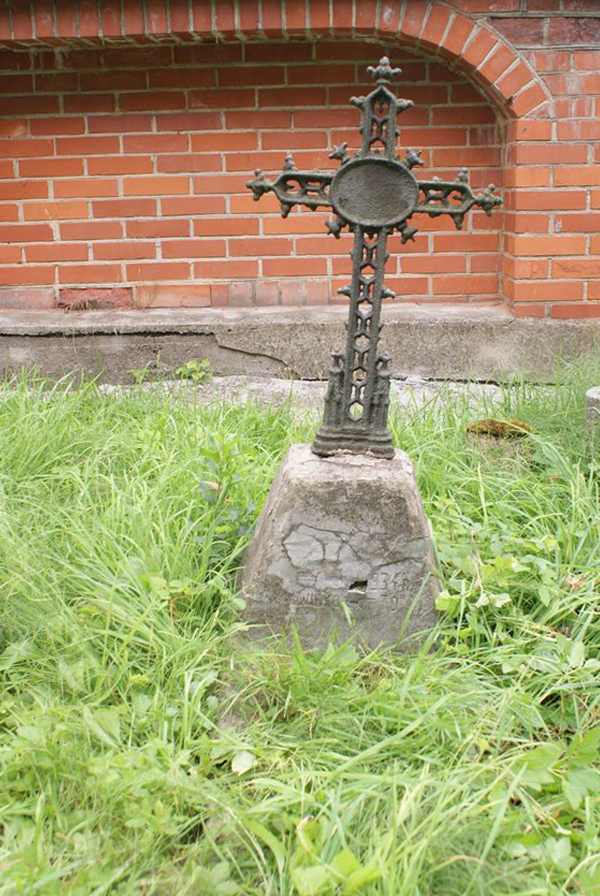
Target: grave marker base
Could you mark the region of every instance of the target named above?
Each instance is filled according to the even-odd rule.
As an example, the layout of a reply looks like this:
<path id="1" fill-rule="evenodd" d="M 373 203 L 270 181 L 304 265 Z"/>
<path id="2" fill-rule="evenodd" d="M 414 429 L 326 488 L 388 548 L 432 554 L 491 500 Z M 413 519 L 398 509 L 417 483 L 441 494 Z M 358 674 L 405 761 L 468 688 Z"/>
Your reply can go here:
<path id="1" fill-rule="evenodd" d="M 279 470 L 245 556 L 239 584 L 246 603 L 245 616 L 251 638 L 257 639 L 297 630 L 304 648 L 324 648 L 332 634 L 338 643 L 354 635 L 367 647 L 396 644 L 419 632 L 425 633 L 436 623 L 435 600 L 439 587 L 435 576 L 431 536 L 409 456 L 397 450 L 391 460 L 340 452 L 327 458 L 314 455 L 308 445 L 292 445 Z"/>

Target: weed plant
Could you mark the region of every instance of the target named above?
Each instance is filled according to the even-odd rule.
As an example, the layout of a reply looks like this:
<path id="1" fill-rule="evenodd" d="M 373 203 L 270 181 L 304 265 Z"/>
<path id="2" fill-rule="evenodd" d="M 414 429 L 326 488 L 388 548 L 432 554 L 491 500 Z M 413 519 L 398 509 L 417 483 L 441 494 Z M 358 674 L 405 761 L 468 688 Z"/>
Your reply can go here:
<path id="1" fill-rule="evenodd" d="M 523 382 L 506 386 L 499 406 L 480 405 L 443 393 L 424 408 L 393 415 L 395 442 L 412 456 L 435 537 L 441 578 L 440 622 L 426 644 L 402 655 L 386 649 L 364 655 L 351 643 L 313 655 L 279 645 L 249 653 L 235 637 L 240 626 L 235 574 L 253 522 L 288 445 L 312 438 L 315 421 L 284 408 L 215 404 L 204 408 L 139 389 L 108 398 L 92 382 L 75 389 L 26 379 L 5 385 L 0 396 L 0 896 L 101 896 L 335 896 L 538 896 L 600 893 L 600 660 L 598 463 L 586 434 L 582 410 L 585 386 L 600 382 L 600 368 L 589 363 L 565 372 L 555 389 L 537 389 Z M 525 421 L 534 433 L 492 445 L 466 433 L 468 422 L 491 415 Z"/>

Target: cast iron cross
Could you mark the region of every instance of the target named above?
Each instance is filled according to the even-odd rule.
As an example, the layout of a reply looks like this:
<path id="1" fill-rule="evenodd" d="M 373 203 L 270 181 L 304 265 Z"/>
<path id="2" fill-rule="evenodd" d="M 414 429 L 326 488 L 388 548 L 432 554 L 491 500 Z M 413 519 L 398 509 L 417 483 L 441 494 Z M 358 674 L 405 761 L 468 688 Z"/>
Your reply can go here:
<path id="1" fill-rule="evenodd" d="M 340 450 L 392 458 L 394 450 L 387 424 L 390 386 L 389 354 L 378 352 L 382 298 L 396 298 L 384 284 L 387 238 L 395 231 L 399 232 L 403 243 L 415 236 L 417 229 L 408 223 L 414 213 L 423 212 L 434 218 L 445 213 L 452 216 L 459 230 L 466 214 L 475 206 L 490 214 L 502 200 L 494 194 L 493 185 L 477 195 L 469 187 L 467 171 L 462 169 L 453 183 L 436 178 L 419 182 L 410 170 L 423 163 L 418 152 L 409 149 L 401 160 L 396 150 L 397 114 L 414 105 L 412 101 L 399 98 L 388 87 L 392 77 L 401 73 L 401 69 L 391 67 L 387 57 L 383 57 L 378 66 L 366 69 L 378 84 L 367 97 L 352 97 L 350 102 L 361 110 L 362 146 L 353 157 L 348 156 L 346 143 L 335 148 L 329 157 L 340 160 L 342 166 L 334 174 L 298 171 L 291 155 L 287 155 L 282 174 L 274 181 L 269 181 L 261 170 L 256 171 L 256 178 L 247 184 L 257 201 L 264 193 L 274 192 L 281 203 L 282 216 L 286 217 L 295 205 L 331 208 L 336 216 L 327 222 L 327 230 L 337 238 L 346 226 L 355 234 L 351 285 L 338 290 L 350 299 L 346 349 L 333 351 L 323 423 L 312 446 L 313 452 L 324 457 Z"/>

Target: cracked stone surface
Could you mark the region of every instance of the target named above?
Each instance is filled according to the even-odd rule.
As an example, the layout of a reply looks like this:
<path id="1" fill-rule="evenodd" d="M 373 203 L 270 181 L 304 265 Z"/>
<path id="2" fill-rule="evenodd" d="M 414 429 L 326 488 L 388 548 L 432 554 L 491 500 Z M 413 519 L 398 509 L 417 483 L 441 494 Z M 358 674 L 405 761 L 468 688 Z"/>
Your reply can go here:
<path id="1" fill-rule="evenodd" d="M 355 634 L 365 645 L 394 644 L 409 636 L 429 630 L 436 622 L 434 603 L 438 588 L 435 576 L 431 537 L 409 456 L 397 450 L 393 460 L 345 454 L 324 458 L 313 455 L 306 444 L 291 447 L 279 470 L 248 549 L 239 583 L 246 602 L 245 619 L 251 627 L 249 636 L 259 639 L 270 634 L 289 633 L 296 626 L 304 648 L 325 647 L 332 632 L 340 642 Z"/>

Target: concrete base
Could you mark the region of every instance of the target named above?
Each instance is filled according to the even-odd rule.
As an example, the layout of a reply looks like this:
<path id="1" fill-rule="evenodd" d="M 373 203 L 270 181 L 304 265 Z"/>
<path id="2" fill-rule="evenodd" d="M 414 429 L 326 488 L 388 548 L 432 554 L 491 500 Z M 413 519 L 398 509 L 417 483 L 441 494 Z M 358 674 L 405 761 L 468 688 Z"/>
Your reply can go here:
<path id="1" fill-rule="evenodd" d="M 593 387 L 586 392 L 586 419 L 590 432 L 594 434 L 596 440 L 600 435 L 600 387 Z"/>
<path id="2" fill-rule="evenodd" d="M 409 457 L 399 450 L 391 460 L 345 454 L 319 458 L 305 445 L 292 446 L 281 465 L 244 560 L 239 586 L 247 604 L 244 617 L 251 627 L 250 636 L 259 639 L 273 634 L 288 633 L 294 625 L 305 648 L 325 647 L 332 632 L 338 642 L 357 634 L 359 641 L 371 647 L 394 644 L 400 639 L 430 629 L 436 622 L 434 603 L 438 588 L 435 576 L 431 537 Z"/>
<path id="3" fill-rule="evenodd" d="M 216 375 L 247 375 L 326 380 L 331 350 L 344 344 L 347 308 L 339 306 L 302 308 L 217 309 L 82 312 L 78 313 L 0 311 L 0 370 L 10 374 L 21 368 L 37 367 L 42 375 L 53 378 L 79 370 L 110 383 L 134 382 L 131 371 L 145 368 L 167 376 L 188 360 L 208 358 Z M 557 363 L 600 350 L 600 321 L 568 321 L 513 318 L 504 306 L 417 306 L 389 304 L 383 308 L 382 348 L 391 352 L 393 377 L 416 375 L 433 379 L 457 379 L 497 380 L 520 374 L 541 382 L 552 381 Z"/>

